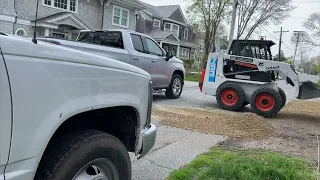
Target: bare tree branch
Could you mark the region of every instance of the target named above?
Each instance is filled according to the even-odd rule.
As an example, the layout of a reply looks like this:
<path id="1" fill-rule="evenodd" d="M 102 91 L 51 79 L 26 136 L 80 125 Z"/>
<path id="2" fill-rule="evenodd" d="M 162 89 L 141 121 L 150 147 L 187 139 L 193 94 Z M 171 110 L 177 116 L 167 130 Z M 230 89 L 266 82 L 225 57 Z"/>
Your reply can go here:
<path id="1" fill-rule="evenodd" d="M 239 12 L 239 18 L 238 27 L 237 38 L 245 37 L 245 39 L 251 38 L 252 33 L 256 30 L 256 28 L 263 24 L 267 25 L 271 23 L 277 24 L 289 17 L 289 13 L 295 8 L 291 4 L 291 0 L 238 0 L 239 4 L 238 8 Z"/>

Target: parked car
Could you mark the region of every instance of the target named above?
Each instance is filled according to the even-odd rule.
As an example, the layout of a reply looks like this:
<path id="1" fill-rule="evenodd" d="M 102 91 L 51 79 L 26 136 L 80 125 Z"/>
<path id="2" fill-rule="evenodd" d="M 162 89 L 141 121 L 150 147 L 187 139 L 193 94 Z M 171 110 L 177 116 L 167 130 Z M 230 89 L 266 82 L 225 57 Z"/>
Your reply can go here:
<path id="1" fill-rule="evenodd" d="M 1 117 L 0 122 L 0 180 L 63 180 L 98 179 L 117 179 L 130 180 L 132 175 L 131 164 L 128 152 L 133 152 L 139 158 L 144 157 L 154 145 L 156 136 L 156 126 L 151 123 L 152 93 L 152 83 L 150 75 L 141 69 L 125 63 L 107 58 L 39 41 L 37 45 L 30 40 L 25 38 L 10 36 L 0 33 L 0 110 Z"/>
<path id="2" fill-rule="evenodd" d="M 183 61 L 173 56 L 173 53 L 164 51 L 153 38 L 147 35 L 128 30 L 115 29 L 117 30 L 93 31 L 81 31 L 78 36 L 77 42 L 73 41 L 49 38 L 38 38 L 41 40 L 53 43 L 57 45 L 65 46 L 71 48 L 118 60 L 140 68 L 148 72 L 151 76 L 153 83 L 153 88 L 156 90 L 161 90 L 165 88 L 167 97 L 170 98 L 175 99 L 180 97 L 183 88 L 185 71 Z"/>

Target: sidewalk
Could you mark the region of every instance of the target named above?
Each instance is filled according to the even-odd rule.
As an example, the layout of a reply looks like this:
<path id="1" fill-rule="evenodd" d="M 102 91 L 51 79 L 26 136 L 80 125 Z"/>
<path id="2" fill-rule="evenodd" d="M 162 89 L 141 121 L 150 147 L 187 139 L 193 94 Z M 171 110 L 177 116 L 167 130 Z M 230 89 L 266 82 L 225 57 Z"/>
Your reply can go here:
<path id="1" fill-rule="evenodd" d="M 225 138 L 227 137 L 204 134 L 181 129 L 168 126 L 161 125 L 157 125 L 158 129 L 156 143 L 152 151 L 144 158 L 138 161 L 136 159 L 132 159 L 133 175 L 133 180 L 162 180 L 166 178 L 172 170 L 177 169 L 182 166 L 192 161 L 198 155 L 207 151 L 212 147 L 227 139 Z"/>

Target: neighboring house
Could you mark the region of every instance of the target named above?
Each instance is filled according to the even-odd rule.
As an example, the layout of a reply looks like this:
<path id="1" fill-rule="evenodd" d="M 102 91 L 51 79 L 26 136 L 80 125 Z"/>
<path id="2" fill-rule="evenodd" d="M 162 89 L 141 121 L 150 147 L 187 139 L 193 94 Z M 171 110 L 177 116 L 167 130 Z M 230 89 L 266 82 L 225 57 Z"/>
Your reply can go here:
<path id="1" fill-rule="evenodd" d="M 147 34 L 154 38 L 166 52 L 170 51 L 174 53 L 178 57 L 182 59 L 197 59 L 197 51 L 199 47 L 196 42 L 196 33 L 193 32 L 193 27 L 187 23 L 186 19 L 179 5 L 159 6 L 154 6 L 141 2 L 147 8 L 139 12 L 139 16 L 137 18 L 137 24 L 136 31 Z"/>
<path id="2" fill-rule="evenodd" d="M 37 32 L 38 36 L 50 36 L 58 38 L 71 39 L 75 39 L 79 30 L 91 30 L 123 28 L 135 30 L 136 26 L 136 22 L 137 12 L 145 8 L 145 6 L 136 0 L 39 0 L 38 18 L 37 25 Z M 34 31 L 37 0 L 1 0 L 0 7 L 0 32 L 2 32 L 24 36 L 32 36 Z"/>

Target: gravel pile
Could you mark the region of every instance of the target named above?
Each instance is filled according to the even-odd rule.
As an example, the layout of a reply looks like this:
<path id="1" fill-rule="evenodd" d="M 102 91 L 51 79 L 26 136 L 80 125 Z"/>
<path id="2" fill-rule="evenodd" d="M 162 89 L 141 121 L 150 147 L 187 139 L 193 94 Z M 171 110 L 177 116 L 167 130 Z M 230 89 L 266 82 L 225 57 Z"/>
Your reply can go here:
<path id="1" fill-rule="evenodd" d="M 160 119 L 160 123 L 166 125 L 210 134 L 222 135 L 236 138 L 245 139 L 261 139 L 272 136 L 274 133 L 274 128 L 266 122 L 263 121 L 263 119 L 252 113 L 237 113 L 219 110 L 212 110 L 208 111 L 199 109 L 194 109 L 175 107 L 169 107 L 167 108 L 155 108 L 153 111 L 153 115 L 158 117 Z"/>
<path id="2" fill-rule="evenodd" d="M 308 101 L 296 100 L 289 103 L 282 109 L 277 118 L 288 118 L 306 120 L 310 120 L 314 119 L 315 120 L 319 120 L 319 124 L 320 122 L 320 101 Z"/>
<path id="3" fill-rule="evenodd" d="M 267 120 L 252 113 L 248 112 L 244 113 L 240 112 L 230 112 L 217 109 L 213 110 L 194 109 L 178 107 L 173 107 L 159 108 L 153 108 L 153 115 L 159 118 L 161 124 L 200 132 L 204 133 L 228 136 L 230 137 L 248 140 L 259 140 L 273 136 L 277 136 L 275 129 L 268 121 L 273 121 L 271 120 Z M 284 118 L 286 119 L 291 118 L 295 119 L 300 117 L 302 121 L 306 119 L 319 120 L 320 124 L 320 102 L 306 101 L 291 101 L 275 118 Z"/>

